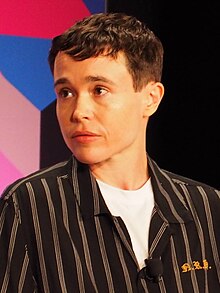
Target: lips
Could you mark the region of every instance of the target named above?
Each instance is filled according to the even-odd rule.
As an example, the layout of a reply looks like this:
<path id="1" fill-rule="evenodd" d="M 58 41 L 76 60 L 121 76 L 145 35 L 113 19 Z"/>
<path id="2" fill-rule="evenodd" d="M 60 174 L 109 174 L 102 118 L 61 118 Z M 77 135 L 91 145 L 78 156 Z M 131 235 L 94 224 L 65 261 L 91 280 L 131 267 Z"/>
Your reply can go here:
<path id="1" fill-rule="evenodd" d="M 80 136 L 99 136 L 97 134 L 89 131 L 75 131 L 72 136 L 72 138 L 74 138 Z"/>
<path id="2" fill-rule="evenodd" d="M 82 143 L 86 143 L 91 142 L 96 140 L 101 136 L 97 134 L 89 131 L 75 131 L 72 136 L 72 140 L 73 139 L 78 142 Z"/>

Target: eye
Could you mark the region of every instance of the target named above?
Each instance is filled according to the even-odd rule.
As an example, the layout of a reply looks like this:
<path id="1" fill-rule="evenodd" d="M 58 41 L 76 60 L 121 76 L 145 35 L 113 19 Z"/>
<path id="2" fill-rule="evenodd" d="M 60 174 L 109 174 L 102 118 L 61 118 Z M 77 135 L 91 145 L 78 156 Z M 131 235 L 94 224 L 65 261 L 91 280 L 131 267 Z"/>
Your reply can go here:
<path id="1" fill-rule="evenodd" d="M 65 99 L 73 97 L 73 95 L 72 91 L 67 88 L 64 88 L 58 91 L 58 97 L 64 99 Z"/>
<path id="2" fill-rule="evenodd" d="M 94 93 L 96 96 L 102 96 L 108 93 L 107 89 L 103 88 L 104 87 L 97 86 L 96 88 L 95 86 Z"/>

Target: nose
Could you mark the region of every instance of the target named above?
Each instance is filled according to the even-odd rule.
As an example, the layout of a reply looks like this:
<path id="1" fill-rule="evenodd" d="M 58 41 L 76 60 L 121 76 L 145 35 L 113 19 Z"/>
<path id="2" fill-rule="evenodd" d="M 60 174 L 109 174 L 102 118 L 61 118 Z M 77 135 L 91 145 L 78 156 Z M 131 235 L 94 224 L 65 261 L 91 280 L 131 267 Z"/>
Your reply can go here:
<path id="1" fill-rule="evenodd" d="M 92 98 L 87 95 L 81 95 L 77 97 L 73 110 L 72 116 L 72 120 L 76 122 L 84 120 L 90 120 L 94 117 L 93 104 L 92 100 L 90 99 Z"/>

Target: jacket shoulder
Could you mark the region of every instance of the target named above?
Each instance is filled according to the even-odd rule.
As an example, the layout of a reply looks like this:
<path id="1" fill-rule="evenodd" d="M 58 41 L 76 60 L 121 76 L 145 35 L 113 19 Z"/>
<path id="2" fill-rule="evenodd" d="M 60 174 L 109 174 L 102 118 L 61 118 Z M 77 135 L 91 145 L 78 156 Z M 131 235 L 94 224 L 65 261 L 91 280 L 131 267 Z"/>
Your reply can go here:
<path id="1" fill-rule="evenodd" d="M 172 181 L 175 185 L 185 185 L 189 187 L 189 188 L 192 187 L 192 188 L 194 187 L 196 188 L 201 187 L 207 190 L 214 190 L 218 192 L 220 192 L 218 189 L 203 182 L 192 179 L 178 174 L 176 174 L 166 170 L 163 170 Z"/>
<path id="2" fill-rule="evenodd" d="M 31 183 L 39 181 L 43 178 L 55 178 L 59 176 L 64 176 L 67 174 L 68 170 L 68 166 L 70 162 L 70 159 L 69 161 L 65 161 L 57 163 L 48 167 L 43 168 L 36 171 L 24 177 L 20 178 L 12 183 L 6 187 L 1 196 L 1 199 L 6 199 L 8 198 L 15 192 L 27 183 L 29 182 Z"/>

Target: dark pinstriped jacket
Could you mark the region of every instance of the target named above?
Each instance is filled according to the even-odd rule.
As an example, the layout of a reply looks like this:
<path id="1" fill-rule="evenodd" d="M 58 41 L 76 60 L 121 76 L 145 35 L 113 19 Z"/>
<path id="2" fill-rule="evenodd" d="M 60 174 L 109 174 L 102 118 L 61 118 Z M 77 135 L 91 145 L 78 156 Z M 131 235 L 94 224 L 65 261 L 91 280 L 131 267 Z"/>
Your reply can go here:
<path id="1" fill-rule="evenodd" d="M 145 269 L 139 270 L 128 232 L 122 220 L 111 215 L 99 191 L 95 180 L 90 173 L 87 166 L 82 164 L 71 158 L 71 160 L 37 172 L 12 184 L 4 193 L 0 202 L 0 293 L 32 292 L 71 293 L 93 292 L 106 293 L 111 292 L 124 293 L 128 292 L 173 293 L 220 293 L 220 192 L 206 185 L 163 171 L 149 157 L 149 165 L 155 200 L 155 207 L 153 211 L 150 228 L 149 245 L 149 257 L 161 259 L 163 266 L 163 272 L 161 280 L 157 283 L 146 278 Z"/>

